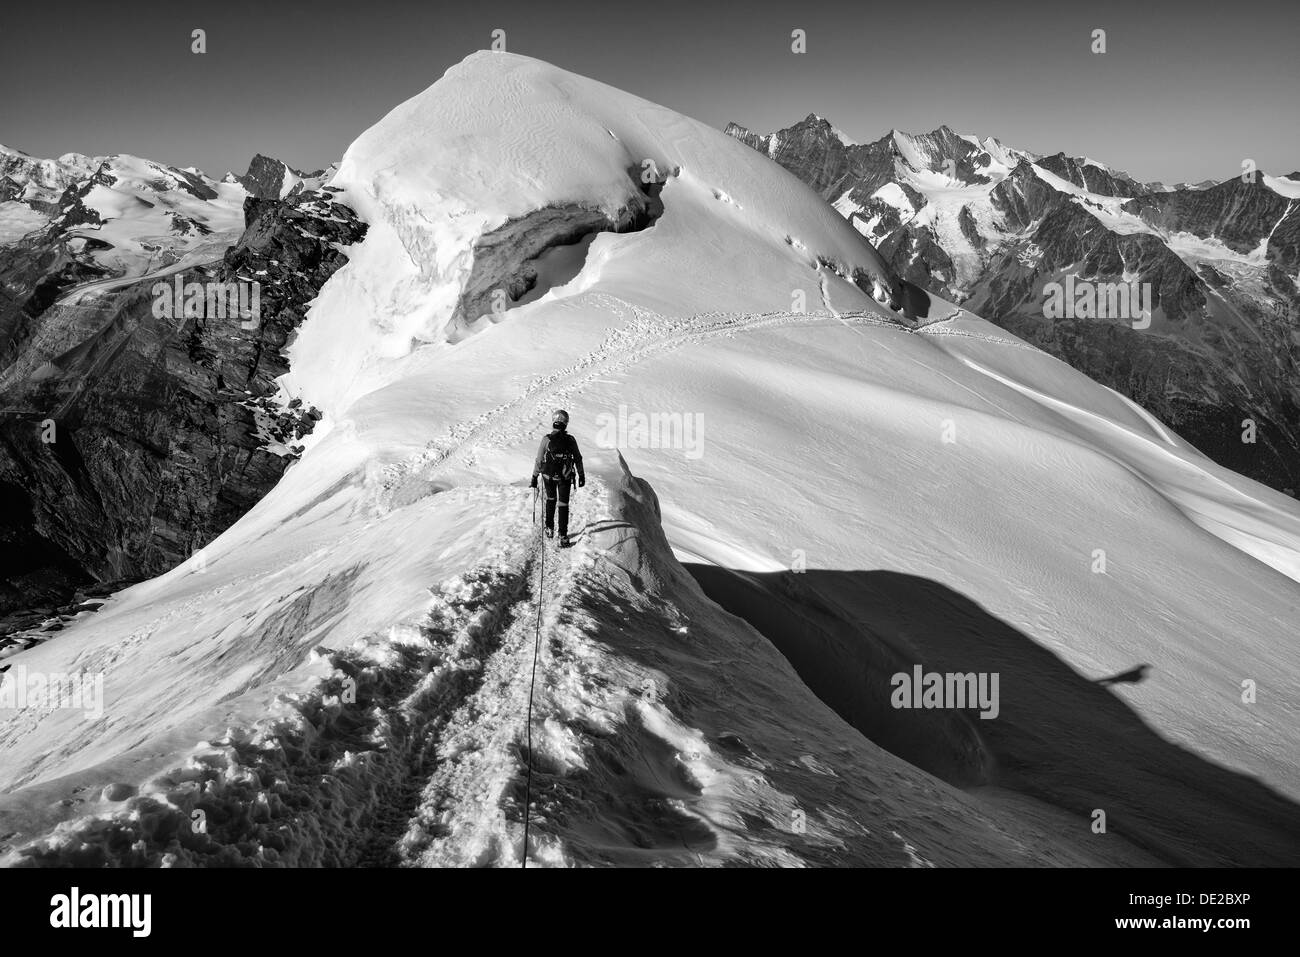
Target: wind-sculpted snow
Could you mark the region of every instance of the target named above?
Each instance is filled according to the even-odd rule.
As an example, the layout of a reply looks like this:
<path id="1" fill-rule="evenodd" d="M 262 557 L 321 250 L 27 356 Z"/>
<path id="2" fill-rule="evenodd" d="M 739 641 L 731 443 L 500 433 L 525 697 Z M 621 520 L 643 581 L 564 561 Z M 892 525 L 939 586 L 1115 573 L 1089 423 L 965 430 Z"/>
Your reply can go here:
<path id="1" fill-rule="evenodd" d="M 760 154 L 670 112 L 522 57 L 476 54 L 356 142 L 335 179 L 370 229 L 318 296 L 294 343 L 286 388 L 325 411 L 300 460 L 256 507 L 186 564 L 125 592 L 4 664 L 50 673 L 96 668 L 104 680 L 103 720 L 68 710 L 17 709 L 0 719 L 0 834 L 11 862 L 486 865 L 717 864 L 1073 864 L 1246 863 L 1268 835 L 1286 834 L 1300 794 L 1298 731 L 1287 690 L 1300 685 L 1291 622 L 1300 603 L 1300 511 L 1294 501 L 1216 465 L 1131 401 L 936 295 L 914 321 L 890 307 L 896 281 L 848 224 Z M 705 597 L 679 559 L 740 573 L 840 583 L 900 581 L 979 616 L 951 616 L 960 627 L 890 645 L 830 648 L 830 659 L 871 664 L 864 672 L 799 661 L 806 682 L 767 637 Z M 668 172 L 653 228 L 594 236 L 575 276 L 448 336 L 484 235 L 543 210 L 593 203 L 612 219 L 641 185 L 627 171 L 643 155 Z M 999 711 L 1015 723 L 990 733 L 998 718 L 883 716 L 872 685 L 910 652 L 956 659 L 964 670 L 1042 676 L 1112 721 L 1084 722 L 1062 758 L 1034 728 L 1035 713 L 1067 722 L 1054 695 L 1007 678 Z M 592 481 L 575 495 L 576 548 L 543 546 L 525 484 L 551 409 L 567 408 Z M 1142 736 L 1143 754 L 1183 756 L 1139 773 L 1114 754 L 1127 730 Z M 1157 817 L 1202 779 L 1213 781 L 1189 818 Z M 630 419 L 690 422 L 693 433 L 628 431 Z M 857 589 L 848 621 L 877 619 L 871 590 Z M 850 721 L 843 703 L 872 693 L 876 711 Z M 533 648 L 540 649 L 532 726 L 526 720 Z M 820 590 L 773 598 L 796 614 Z M 1143 682 L 1093 685 L 1145 665 Z M 1226 833 L 1197 840 L 1222 805 Z M 504 253 L 488 276 L 526 268 Z M 1105 836 L 1089 827 L 1098 808 L 1112 815 Z M 1233 783 L 1250 779 L 1250 799 L 1233 805 Z M 522 809 L 530 799 L 530 847 L 523 848 Z"/>
<path id="2" fill-rule="evenodd" d="M 433 87 L 396 108 L 349 147 L 332 182 L 371 227 L 365 242 L 351 252 L 352 261 L 318 299 L 293 349 L 293 382 L 320 407 L 340 412 L 355 398 L 388 380 L 414 345 L 460 338 L 494 321 L 491 311 L 463 308 L 462 295 L 471 288 L 480 241 L 509 222 L 551 207 L 582 206 L 597 211 L 608 223 L 622 223 L 644 206 L 647 185 L 664 183 L 656 243 L 638 242 L 638 234 L 597 239 L 588 256 L 597 263 L 613 249 L 637 249 L 636 269 L 646 278 L 672 281 L 675 308 L 697 313 L 717 308 L 717 257 L 728 262 L 727 304 L 762 311 L 789 309 L 804 266 L 821 254 L 890 288 L 894 277 L 874 250 L 806 187 L 730 137 L 662 107 L 528 58 L 502 53 L 477 53 L 452 69 Z M 817 247 L 801 256 L 784 241 L 788 235 L 817 237 Z"/>
<path id="3" fill-rule="evenodd" d="M 1194 187 L 1142 184 L 1087 157 L 1039 156 L 941 128 L 918 136 L 894 132 L 872 143 L 849 147 L 816 115 L 766 137 L 729 123 L 726 132 L 801 177 L 869 239 L 902 279 L 988 319 L 1143 405 L 1216 461 L 1282 491 L 1300 489 L 1300 441 L 1294 318 L 1300 308 L 1300 203 L 1300 180 L 1248 171 Z M 1053 287 L 1070 280 L 1087 279 L 1090 288 L 1145 290 L 1146 305 L 1078 315 L 1045 308 Z M 1253 440 L 1242 440 L 1243 419 L 1258 425 Z"/>
<path id="4" fill-rule="evenodd" d="M 748 626 L 709 603 L 674 558 L 658 524 L 658 502 L 647 484 L 617 470 L 578 494 L 579 547 L 569 552 L 545 551 L 518 489 L 464 488 L 437 506 L 479 526 L 485 509 L 495 516 L 495 533 L 472 570 L 429 585 L 419 619 L 356 639 L 348 649 L 313 653 L 326 672 L 309 691 L 281 696 L 273 715 L 198 743 L 183 762 L 135 783 L 82 776 L 0 800 L 10 831 L 7 865 L 215 866 L 519 865 L 527 753 L 523 747 L 533 643 L 540 633 L 541 658 L 534 707 L 530 862 L 535 866 L 598 864 L 859 864 L 882 865 L 1096 863 L 1081 842 L 1058 839 L 1038 821 L 1013 823 L 1007 812 L 966 797 L 863 739 L 804 688 L 778 653 Z M 346 583 L 327 582 L 292 605 L 303 611 L 356 591 L 352 575 Z M 67 793 L 64 823 L 42 835 L 29 832 L 54 793 Z M 1036 837 L 1032 846 L 1004 838 L 1012 826 Z"/>
<path id="5" fill-rule="evenodd" d="M 384 635 L 363 636 L 348 650 L 313 652 L 331 671 L 307 692 L 281 697 L 277 715 L 250 726 L 231 726 L 215 739 L 200 743 L 182 765 L 164 771 L 139 786 L 121 784 L 73 800 L 79 814 L 47 838 L 24 847 L 9 863 L 39 864 L 205 866 L 343 866 L 399 863 L 396 842 L 423 801 L 457 803 L 465 794 L 422 794 L 421 783 L 455 764 L 439 752 L 474 730 L 466 712 L 487 680 L 489 661 L 519 667 L 520 611 L 526 611 L 537 539 L 523 528 L 498 553 L 485 555 L 474 570 L 430 586 L 431 598 L 418 622 L 393 627 Z M 351 595 L 354 572 L 343 583 L 327 579 L 263 622 L 244 654 L 258 658 L 257 646 L 270 641 L 297 666 L 307 659 L 287 639 L 308 636 L 319 619 Z M 508 737 L 517 730 L 510 720 L 497 724 L 493 715 L 478 724 Z M 523 497 L 514 495 L 510 518 L 519 519 Z M 513 767 L 508 748 L 493 757 Z M 484 689 L 483 698 L 501 691 L 495 682 Z M 495 490 L 482 490 L 483 498 L 501 498 Z M 501 647 L 511 634 L 515 645 Z"/>
<path id="6" fill-rule="evenodd" d="M 524 393 L 471 421 L 458 423 L 449 435 L 431 440 L 425 450 L 385 469 L 376 504 L 383 509 L 400 506 L 441 489 L 435 477 L 453 465 L 474 465 L 474 453 L 485 443 L 495 445 L 526 441 L 535 423 L 548 415 L 551 408 L 579 395 L 585 386 L 634 364 L 717 337 L 727 337 L 759 329 L 827 321 L 832 318 L 845 324 L 893 325 L 897 323 L 869 314 L 808 313 L 734 314 L 708 314 L 672 319 L 612 299 L 599 303 L 614 314 L 626 313 L 628 320 L 610 332 L 597 347 L 568 366 L 536 379 Z"/>
<path id="7" fill-rule="evenodd" d="M 538 265 L 547 254 L 567 246 L 575 246 L 605 231 L 619 233 L 649 228 L 662 212 L 662 205 L 658 200 L 660 184 L 656 183 L 653 193 L 644 197 L 636 196 L 611 219 L 602 211 L 577 205 L 548 206 L 506 224 L 480 237 L 474 244 L 472 270 L 466 280 L 448 330 L 450 340 L 454 342 L 482 318 L 499 318 L 515 301 L 524 301 L 527 293 L 543 294 L 549 290 L 536 288 L 540 279 Z"/>

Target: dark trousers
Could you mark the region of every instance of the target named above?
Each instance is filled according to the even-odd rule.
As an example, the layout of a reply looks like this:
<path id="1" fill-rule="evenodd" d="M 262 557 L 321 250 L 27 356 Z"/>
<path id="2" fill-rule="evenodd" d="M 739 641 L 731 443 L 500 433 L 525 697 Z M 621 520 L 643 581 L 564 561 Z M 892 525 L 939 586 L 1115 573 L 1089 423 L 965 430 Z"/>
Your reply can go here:
<path id="1" fill-rule="evenodd" d="M 545 527 L 554 529 L 557 505 L 558 509 L 559 535 L 567 535 L 570 490 L 572 486 L 572 480 L 568 478 L 558 479 L 542 476 L 546 497 L 545 506 Z"/>

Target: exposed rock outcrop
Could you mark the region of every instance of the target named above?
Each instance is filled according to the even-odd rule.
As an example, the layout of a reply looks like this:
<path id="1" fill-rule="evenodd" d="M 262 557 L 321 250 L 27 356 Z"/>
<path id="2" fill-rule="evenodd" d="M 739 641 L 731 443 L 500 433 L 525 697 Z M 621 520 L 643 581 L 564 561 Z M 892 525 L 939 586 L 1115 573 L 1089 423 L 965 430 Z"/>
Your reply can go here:
<path id="1" fill-rule="evenodd" d="M 1166 189 L 1081 157 L 1041 156 L 939 129 L 919 136 L 895 132 L 862 147 L 848 144 L 827 121 L 814 115 L 787 129 L 760 136 L 731 123 L 726 131 L 781 164 L 835 205 L 906 281 L 986 317 L 1138 402 L 1222 464 L 1282 490 L 1300 491 L 1300 202 L 1270 185 L 1264 176 Z M 1147 284 L 1153 313 L 1149 328 L 1136 329 L 1126 321 L 1049 319 L 1044 310 L 1044 287 L 1068 275 L 1095 283 Z"/>
<path id="2" fill-rule="evenodd" d="M 343 249 L 363 237 L 366 227 L 330 193 L 301 190 L 288 201 L 249 198 L 245 205 L 246 231 L 222 259 L 184 272 L 185 282 L 260 283 L 260 322 L 243 323 L 237 318 L 161 318 L 155 315 L 153 288 L 158 278 L 146 278 L 77 302 L 57 300 L 71 286 L 100 275 L 57 229 L 0 251 L 0 391 L 5 411 L 0 423 L 0 496 L 8 505 L 0 515 L 0 540 L 14 547 L 0 571 L 0 613 L 70 599 L 75 588 L 93 581 L 128 581 L 156 575 L 190 556 L 236 520 L 270 489 L 296 457 L 295 442 L 310 431 L 320 414 L 300 402 L 279 403 L 276 378 L 288 370 L 282 350 L 321 286 L 347 260 Z"/>
<path id="3" fill-rule="evenodd" d="M 249 195 L 261 199 L 279 199 L 300 188 L 310 189 L 320 185 L 326 171 L 301 172 L 283 162 L 259 153 L 254 156 L 246 173 L 242 175 L 232 175 L 232 179 L 242 185 Z"/>
<path id="4" fill-rule="evenodd" d="M 449 337 L 453 340 L 460 338 L 471 324 L 482 318 L 502 314 L 538 283 L 538 261 L 547 252 L 561 246 L 575 244 L 597 232 L 634 232 L 649 227 L 662 215 L 664 207 L 660 197 L 667 175 L 647 183 L 639 179 L 639 168 L 633 167 L 628 176 L 638 187 L 631 200 L 612 214 L 597 208 L 572 204 L 546 206 L 527 215 L 510 221 L 481 237 L 474 245 L 472 266 L 450 324 Z"/>

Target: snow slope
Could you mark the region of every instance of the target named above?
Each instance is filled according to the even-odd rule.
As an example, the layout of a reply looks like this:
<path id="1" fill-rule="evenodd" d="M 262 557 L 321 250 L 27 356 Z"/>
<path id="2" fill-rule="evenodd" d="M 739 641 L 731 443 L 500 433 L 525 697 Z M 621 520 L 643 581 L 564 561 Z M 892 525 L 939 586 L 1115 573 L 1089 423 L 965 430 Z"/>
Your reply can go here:
<path id="1" fill-rule="evenodd" d="M 700 312 L 719 308 L 719 267 L 726 270 L 726 309 L 791 308 L 792 290 L 805 284 L 817 256 L 879 276 L 888 272 L 877 254 L 793 176 L 772 176 L 765 158 L 733 150 L 722 133 L 658 106 L 596 83 L 508 56 L 495 62 L 482 54 L 449 71 L 439 83 L 439 95 L 416 97 L 395 109 L 348 148 L 333 182 L 371 226 L 371 234 L 341 278 L 327 287 L 293 348 L 293 385 L 322 399 L 321 408 L 338 409 L 404 371 L 393 359 L 407 355 L 415 344 L 437 342 L 447 334 L 449 312 L 471 268 L 470 243 L 491 229 L 543 207 L 575 202 L 612 213 L 635 199 L 647 161 L 669 178 L 663 194 L 669 212 L 655 226 L 655 243 L 645 235 L 617 239 L 622 255 L 602 272 L 637 290 L 639 303 L 675 311 Z M 677 249 L 685 241 L 709 254 L 686 267 Z M 588 260 L 608 257 L 614 237 L 598 237 Z M 364 309 L 371 321 L 358 330 L 355 311 Z M 482 82 L 490 62 L 494 81 Z"/>
<path id="2" fill-rule="evenodd" d="M 104 674 L 105 716 L 28 708 L 0 718 L 0 836 L 11 862 L 488 865 L 622 863 L 1092 864 L 1296 862 L 1300 838 L 1293 622 L 1300 599 L 1300 511 L 1293 500 L 1217 467 L 1120 396 L 966 312 L 939 302 L 918 330 L 841 277 L 857 269 L 888 287 L 893 277 L 864 239 L 800 183 L 748 147 L 673 112 L 529 58 L 480 52 L 380 121 L 349 149 L 334 180 L 371 228 L 313 305 L 294 345 L 287 389 L 327 411 L 303 458 L 253 511 L 198 556 L 4 664 Z M 906 761 L 873 743 L 873 727 L 817 699 L 764 635 L 708 600 L 677 560 L 784 580 L 766 593 L 793 613 L 802 564 L 833 619 L 866 600 L 856 575 L 881 570 L 940 588 L 983 610 L 986 631 L 924 618 L 828 632 L 827 660 L 844 660 L 850 698 L 869 696 L 884 651 L 924 664 L 960 653 L 964 670 L 1002 670 L 1010 732 L 958 715 L 916 717 Z M 483 234 L 546 207 L 575 204 L 612 211 L 634 200 L 644 159 L 666 173 L 662 216 L 640 232 L 596 234 L 574 279 L 449 337 L 449 322 Z M 577 549 L 542 550 L 524 481 L 550 409 L 567 408 L 594 479 L 576 495 Z M 674 442 L 627 443 L 619 455 L 596 440 L 602 416 L 655 412 L 688 416 L 703 432 L 701 456 Z M 1110 735 L 1104 755 L 1037 730 L 1076 724 Z M 1091 681 L 1145 663 L 1154 667 L 1147 681 L 1103 691 Z M 974 778 L 955 783 L 935 769 L 957 741 Z M 530 845 L 522 847 L 528 731 L 534 740 Z M 525 721 L 533 648 L 540 660 L 532 725 Z M 1113 811 L 1106 838 L 1089 830 L 1095 808 Z M 1258 682 L 1258 703 L 1241 702 L 1244 679 Z M 993 627 L 1020 635 L 1009 656 Z"/>
<path id="3" fill-rule="evenodd" d="M 24 188 L 16 200 L 0 203 L 0 244 L 12 242 L 37 229 L 53 227 L 71 241 L 70 248 L 110 274 L 110 278 L 76 290 L 74 299 L 152 276 L 163 276 L 216 259 L 237 240 L 244 228 L 243 204 L 248 192 L 236 182 L 216 182 L 196 169 L 178 169 L 127 154 L 92 158 L 72 153 L 55 160 L 39 160 L 0 146 L 0 170 Z"/>
<path id="4" fill-rule="evenodd" d="M 102 223 L 69 230 L 69 235 L 91 237 L 111 245 L 111 249 L 95 252 L 94 259 L 112 272 L 126 277 L 147 275 L 192 253 L 216 258 L 237 239 L 244 227 L 243 204 L 247 194 L 240 185 L 212 181 L 195 170 L 179 171 L 138 157 L 120 155 L 104 158 L 96 174 L 109 184 L 95 184 L 80 202 L 96 213 Z"/>

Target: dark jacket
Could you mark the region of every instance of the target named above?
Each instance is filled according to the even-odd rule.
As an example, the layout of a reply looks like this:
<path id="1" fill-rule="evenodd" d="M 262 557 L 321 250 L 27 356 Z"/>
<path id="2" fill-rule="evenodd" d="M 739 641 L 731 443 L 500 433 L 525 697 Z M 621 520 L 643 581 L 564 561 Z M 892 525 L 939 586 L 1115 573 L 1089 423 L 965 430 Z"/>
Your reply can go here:
<path id="1" fill-rule="evenodd" d="M 558 478 L 558 476 L 546 475 L 546 454 L 549 448 L 557 453 L 569 452 L 573 455 L 576 474 L 579 482 L 585 483 L 585 476 L 582 457 L 575 439 L 565 431 L 556 429 L 549 433 L 541 442 L 535 460 L 533 474 L 533 479 L 537 478 L 539 474 L 545 475 L 549 478 Z"/>

